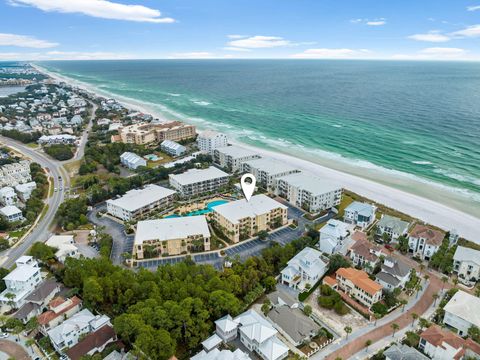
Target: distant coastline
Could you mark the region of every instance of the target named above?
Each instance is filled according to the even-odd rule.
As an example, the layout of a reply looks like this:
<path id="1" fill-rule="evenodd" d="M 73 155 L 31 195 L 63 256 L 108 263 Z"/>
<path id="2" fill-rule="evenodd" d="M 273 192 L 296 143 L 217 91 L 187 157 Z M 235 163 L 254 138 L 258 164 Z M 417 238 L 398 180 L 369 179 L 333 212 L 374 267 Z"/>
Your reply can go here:
<path id="1" fill-rule="evenodd" d="M 480 207 L 476 201 L 469 203 L 464 201 L 446 186 L 393 170 L 384 169 L 374 166 L 370 168 L 361 168 L 362 177 L 358 176 L 358 167 L 341 162 L 337 159 L 321 158 L 316 154 L 309 155 L 293 150 L 287 143 L 282 153 L 277 149 L 262 148 L 233 139 L 230 142 L 253 149 L 264 156 L 268 156 L 294 165 L 305 170 L 337 182 L 346 188 L 368 198 L 396 209 L 446 230 L 455 230 L 461 235 L 470 240 L 480 243 L 480 235 L 477 230 L 480 226 Z M 151 104 L 124 97 L 104 91 L 93 86 L 54 72 L 32 63 L 37 69 L 57 80 L 67 82 L 103 97 L 110 97 L 118 100 L 126 107 L 151 114 L 158 118 L 166 120 L 174 118 L 195 124 L 200 130 L 211 128 L 222 131 L 213 124 L 177 117 L 173 113 L 171 117 L 155 110 L 156 104 Z"/>

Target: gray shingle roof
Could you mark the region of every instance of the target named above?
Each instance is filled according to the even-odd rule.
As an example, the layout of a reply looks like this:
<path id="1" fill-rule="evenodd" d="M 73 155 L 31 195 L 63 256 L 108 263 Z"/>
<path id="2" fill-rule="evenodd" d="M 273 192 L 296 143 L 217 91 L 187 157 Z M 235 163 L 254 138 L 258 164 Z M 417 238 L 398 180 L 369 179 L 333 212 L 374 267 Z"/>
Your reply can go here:
<path id="1" fill-rule="evenodd" d="M 301 342 L 312 333 L 316 333 L 321 328 L 310 319 L 310 318 L 306 316 L 298 309 L 291 309 L 286 306 L 281 306 L 271 310 L 267 316 L 289 335 L 295 342 L 299 343 Z"/>
<path id="2" fill-rule="evenodd" d="M 401 343 L 400 345 L 394 345 L 385 351 L 384 350 L 384 354 L 388 359 L 393 360 L 429 360 L 429 358 L 421 353 L 417 350 Z"/>

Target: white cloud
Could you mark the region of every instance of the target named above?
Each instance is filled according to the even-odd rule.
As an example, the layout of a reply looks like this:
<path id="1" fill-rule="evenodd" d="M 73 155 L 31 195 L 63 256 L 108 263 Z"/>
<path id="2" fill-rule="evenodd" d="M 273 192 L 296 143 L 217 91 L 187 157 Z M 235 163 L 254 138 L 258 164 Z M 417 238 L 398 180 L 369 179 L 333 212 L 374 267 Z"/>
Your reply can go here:
<path id="1" fill-rule="evenodd" d="M 20 35 L 14 34 L 0 33 L 0 46 L 12 46 L 30 48 L 50 48 L 60 45 L 57 43 L 51 42 L 43 40 L 40 40 L 30 36 Z"/>
<path id="2" fill-rule="evenodd" d="M 228 51 L 245 52 L 249 52 L 253 50 L 245 48 L 231 47 L 224 47 L 223 49 Z"/>
<path id="3" fill-rule="evenodd" d="M 331 59 L 354 58 L 360 58 L 371 51 L 364 49 L 357 50 L 345 48 L 339 48 L 335 49 L 329 48 L 318 48 L 316 49 L 308 49 L 301 53 L 294 54 L 290 56 L 291 58 L 302 59 Z"/>
<path id="4" fill-rule="evenodd" d="M 351 19 L 350 22 L 354 24 L 363 24 L 369 26 L 382 26 L 386 24 L 387 22 L 385 18 L 377 18 L 372 20 L 370 19 L 364 18 L 366 19 L 361 18 L 357 18 L 355 19 Z"/>
<path id="5" fill-rule="evenodd" d="M 430 48 L 426 48 L 420 51 L 421 54 L 431 55 L 435 56 L 446 57 L 457 57 L 465 54 L 467 50 L 459 48 L 441 47 L 432 47 Z"/>
<path id="6" fill-rule="evenodd" d="M 462 30 L 456 31 L 450 34 L 453 35 L 451 36 L 463 38 L 466 37 L 480 37 L 480 24 L 478 24 L 476 25 L 468 26 L 468 27 Z"/>
<path id="7" fill-rule="evenodd" d="M 241 35 L 233 34 L 231 35 L 227 35 L 228 38 L 233 39 L 239 39 L 249 37 L 245 35 Z"/>
<path id="8" fill-rule="evenodd" d="M 475 11 L 480 10 L 480 5 L 475 5 L 473 6 L 468 6 L 467 9 L 469 11 Z"/>
<path id="9" fill-rule="evenodd" d="M 136 57 L 128 54 L 113 53 L 107 52 L 78 52 L 50 51 L 42 53 L 38 52 L 16 53 L 13 52 L 9 53 L 0 53 L 0 60 L 109 60 L 128 59 L 132 59 Z"/>
<path id="10" fill-rule="evenodd" d="M 429 31 L 431 32 L 420 34 L 415 34 L 407 37 L 410 39 L 418 41 L 431 42 L 439 43 L 442 42 L 446 42 L 450 40 L 450 37 L 441 33 L 437 31 Z"/>
<path id="11" fill-rule="evenodd" d="M 210 59 L 215 58 L 217 57 L 213 54 L 209 52 L 204 52 L 198 51 L 200 52 L 193 52 L 175 53 L 170 55 L 169 58 L 172 59 Z"/>
<path id="12" fill-rule="evenodd" d="M 290 41 L 285 39 L 281 37 L 271 36 L 262 36 L 256 35 L 258 36 L 254 36 L 240 39 L 231 41 L 227 45 L 230 47 L 252 49 L 281 47 L 293 45 Z"/>
<path id="13" fill-rule="evenodd" d="M 392 56 L 392 59 L 405 60 L 474 60 L 474 57 L 468 56 L 468 52 L 464 49 L 460 48 L 440 47 L 432 47 L 423 49 L 413 54 L 397 54 Z"/>
<path id="14" fill-rule="evenodd" d="M 141 5 L 129 5 L 117 3 L 105 0 L 9 0 L 10 4 L 15 5 L 23 5 L 35 7 L 46 12 L 75 13 L 79 13 L 90 16 L 99 18 L 131 21 L 138 22 L 163 23 L 171 23 L 176 20 L 166 17 L 161 17 L 161 11 Z"/>

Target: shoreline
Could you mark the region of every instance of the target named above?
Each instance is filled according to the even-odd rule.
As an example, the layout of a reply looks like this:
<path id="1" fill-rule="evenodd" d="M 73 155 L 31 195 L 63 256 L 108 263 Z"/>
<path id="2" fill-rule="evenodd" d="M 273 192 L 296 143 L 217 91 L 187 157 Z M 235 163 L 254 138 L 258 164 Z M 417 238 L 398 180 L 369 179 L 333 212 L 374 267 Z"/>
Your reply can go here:
<path id="1" fill-rule="evenodd" d="M 337 183 L 347 189 L 376 202 L 407 214 L 420 220 L 448 231 L 455 229 L 460 236 L 480 244 L 480 219 L 453 206 L 443 204 L 417 194 L 387 185 L 378 180 L 376 181 L 334 168 L 287 154 L 266 149 L 229 139 L 230 143 L 255 151 L 264 157 L 269 157 L 279 160 L 315 175 Z M 122 100 L 122 97 L 111 94 L 103 95 L 102 91 L 78 81 L 49 71 L 35 64 L 31 64 L 35 69 L 46 74 L 55 80 L 66 82 L 102 97 L 114 97 L 120 103 L 128 109 L 149 113 L 162 120 L 168 120 L 165 116 L 161 115 L 145 106 L 135 104 L 135 101 Z M 443 184 L 439 184 L 437 187 L 441 194 Z"/>

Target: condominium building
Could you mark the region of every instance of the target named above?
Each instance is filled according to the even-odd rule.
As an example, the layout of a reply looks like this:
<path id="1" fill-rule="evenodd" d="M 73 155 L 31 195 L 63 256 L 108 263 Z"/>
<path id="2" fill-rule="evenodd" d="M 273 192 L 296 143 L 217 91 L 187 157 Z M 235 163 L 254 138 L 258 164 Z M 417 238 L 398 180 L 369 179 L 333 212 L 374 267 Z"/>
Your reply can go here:
<path id="1" fill-rule="evenodd" d="M 182 197 L 191 197 L 202 194 L 211 192 L 215 192 L 220 188 L 227 185 L 229 180 L 229 175 L 216 167 L 211 166 L 205 169 L 191 169 L 181 174 L 170 174 L 169 179 L 170 185 L 177 190 Z"/>
<path id="2" fill-rule="evenodd" d="M 218 148 L 226 147 L 228 144 L 227 136 L 224 134 L 209 130 L 210 131 L 205 131 L 198 135 L 197 140 L 197 144 L 200 151 L 204 151 L 211 155 L 214 155 L 214 150 Z"/>
<path id="3" fill-rule="evenodd" d="M 233 172 L 237 171 L 241 171 L 242 163 L 251 160 L 255 159 L 259 159 L 261 156 L 254 152 L 245 148 L 237 146 L 226 146 L 228 147 L 218 148 L 214 150 L 214 162 L 221 167 Z"/>
<path id="4" fill-rule="evenodd" d="M 468 248 L 462 246 L 458 246 L 456 250 L 453 258 L 454 262 L 454 271 L 462 281 L 467 283 L 479 281 L 480 277 L 480 251 Z"/>
<path id="5" fill-rule="evenodd" d="M 164 140 L 161 144 L 161 150 L 170 155 L 176 157 L 183 155 L 187 150 L 186 147 L 174 141 L 170 140 Z"/>
<path id="6" fill-rule="evenodd" d="M 296 173 L 277 178 L 275 182 L 275 193 L 289 201 L 293 205 L 305 209 L 310 212 L 315 213 L 330 209 L 340 204 L 343 190 L 341 186 L 306 173 Z"/>
<path id="7" fill-rule="evenodd" d="M 216 224 L 230 240 L 235 243 L 248 238 L 261 231 L 270 229 L 287 224 L 288 220 L 287 215 L 287 207 L 265 195 L 264 194 L 252 196 L 249 201 L 243 199 L 217 206 L 213 208 L 213 218 Z"/>
<path id="8" fill-rule="evenodd" d="M 129 191 L 119 198 L 115 199 L 106 200 L 107 208 L 107 212 L 111 215 L 124 221 L 128 221 L 146 214 L 152 211 L 166 209 L 173 203 L 176 191 L 152 184 L 150 184 L 141 189 L 134 189 Z"/>
<path id="9" fill-rule="evenodd" d="M 410 231 L 408 239 L 409 243 L 409 252 L 416 256 L 417 256 L 424 260 L 429 260 L 438 250 L 442 243 L 445 237 L 445 233 L 443 231 L 434 229 L 422 224 L 416 224 L 412 230 Z"/>
<path id="10" fill-rule="evenodd" d="M 10 186 L 12 187 L 21 184 L 29 182 L 32 180 L 30 173 L 30 162 L 27 160 L 22 160 L 17 163 L 7 164 L 0 167 L 0 186 Z"/>
<path id="11" fill-rule="evenodd" d="M 17 309 L 21 307 L 25 302 L 26 297 L 35 290 L 42 280 L 40 268 L 36 260 L 30 256 L 21 256 L 16 262 L 16 268 L 13 270 L 3 278 L 6 288 L 0 295 L 0 304 L 7 305 Z"/>
<path id="12" fill-rule="evenodd" d="M 138 221 L 134 243 L 134 255 L 139 259 L 144 259 L 146 247 L 159 255 L 177 255 L 193 249 L 208 251 L 210 250 L 210 233 L 205 216 L 193 216 L 142 221 Z"/>
<path id="13" fill-rule="evenodd" d="M 300 171 L 294 167 L 282 162 L 273 159 L 265 158 L 259 158 L 261 159 L 250 160 L 242 163 L 241 168 L 242 172 L 250 173 L 254 175 L 258 184 L 268 190 L 273 191 L 275 187 L 275 179 L 284 176 L 295 173 L 299 173 Z"/>
<path id="14" fill-rule="evenodd" d="M 122 165 L 123 165 L 129 169 L 133 169 L 134 170 L 141 166 L 147 166 L 147 161 L 141 157 L 134 153 L 130 152 L 124 152 L 120 157 L 120 161 Z"/>
<path id="15" fill-rule="evenodd" d="M 160 143 L 166 140 L 180 141 L 192 138 L 196 136 L 195 126 L 176 121 L 172 122 L 159 124 L 147 123 L 141 123 L 130 125 L 125 127 L 119 128 L 119 135 L 122 142 L 127 143 L 133 143 L 139 145 L 143 145 L 155 142 Z"/>
<path id="16" fill-rule="evenodd" d="M 366 272 L 352 268 L 339 268 L 336 273 L 336 280 L 339 288 L 349 295 L 354 298 L 360 303 L 368 308 L 381 299 L 383 286 L 370 279 Z"/>

